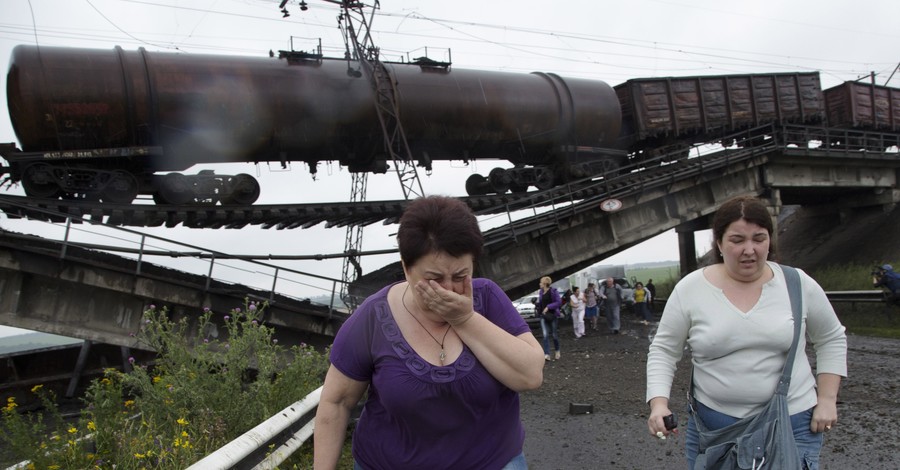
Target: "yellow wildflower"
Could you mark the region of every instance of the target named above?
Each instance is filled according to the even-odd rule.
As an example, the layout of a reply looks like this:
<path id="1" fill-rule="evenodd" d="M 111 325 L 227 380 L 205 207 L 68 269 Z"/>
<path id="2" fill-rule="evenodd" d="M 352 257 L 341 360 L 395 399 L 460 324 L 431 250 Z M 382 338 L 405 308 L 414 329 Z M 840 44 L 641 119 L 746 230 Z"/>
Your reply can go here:
<path id="1" fill-rule="evenodd" d="M 43 387 L 43 385 L 41 384 L 39 384 L 32 387 L 31 392 L 34 393 L 38 393 Z"/>
<path id="2" fill-rule="evenodd" d="M 186 431 L 182 431 L 181 436 L 188 439 L 189 435 Z"/>
<path id="3" fill-rule="evenodd" d="M 93 421 L 89 421 L 87 424 L 87 426 L 88 430 L 92 431 L 96 431 L 96 426 L 94 422 Z"/>
<path id="4" fill-rule="evenodd" d="M 152 382 L 155 383 L 157 383 L 161 381 L 162 380 L 161 377 L 157 376 L 155 376 L 152 378 Z"/>
<path id="5" fill-rule="evenodd" d="M 127 400 L 124 402 L 124 406 L 126 407 L 130 407 L 135 404 L 134 400 Z"/>
<path id="6" fill-rule="evenodd" d="M 109 385 L 112 383 L 110 379 L 108 378 L 103 378 L 101 381 L 101 383 L 105 385 Z"/>
<path id="7" fill-rule="evenodd" d="M 59 465 L 50 465 L 48 468 L 48 470 L 57 470 L 61 468 Z"/>
<path id="8" fill-rule="evenodd" d="M 179 418 L 176 422 L 180 425 L 184 426 L 189 424 L 187 420 L 183 418 Z"/>
<path id="9" fill-rule="evenodd" d="M 135 453 L 134 456 L 134 457 L 138 459 L 142 459 L 146 458 L 146 454 L 139 453 Z"/>
<path id="10" fill-rule="evenodd" d="M 12 412 L 18 405 L 15 402 L 15 398 L 11 396 L 7 398 L 7 404 L 5 408 L 4 407 L 4 411 L 8 412 Z"/>
<path id="11" fill-rule="evenodd" d="M 70 434 L 74 434 L 77 433 L 77 428 L 73 427 L 70 427 L 68 430 L 69 435 Z"/>

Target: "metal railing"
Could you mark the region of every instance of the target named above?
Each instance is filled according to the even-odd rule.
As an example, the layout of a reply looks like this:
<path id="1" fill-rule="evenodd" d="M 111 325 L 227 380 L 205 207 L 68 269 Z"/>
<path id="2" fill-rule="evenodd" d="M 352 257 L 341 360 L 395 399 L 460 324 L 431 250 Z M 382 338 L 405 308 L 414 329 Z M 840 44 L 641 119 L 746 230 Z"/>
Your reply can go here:
<path id="1" fill-rule="evenodd" d="M 313 434 L 315 413 L 321 397 L 322 386 L 304 397 L 211 454 L 190 466 L 187 470 L 250 469 L 259 470 L 275 468 L 294 453 Z"/>
<path id="2" fill-rule="evenodd" d="M 485 244 L 489 245 L 511 239 L 547 225 L 558 226 L 560 217 L 573 216 L 581 212 L 595 210 L 598 203 L 609 198 L 619 198 L 650 189 L 669 185 L 683 179 L 696 176 L 743 161 L 768 154 L 784 145 L 777 137 L 782 130 L 774 125 L 766 125 L 722 137 L 722 141 L 732 143 L 727 147 L 703 144 L 691 147 L 675 146 L 669 151 L 660 152 L 658 156 L 626 165 L 604 175 L 595 175 L 547 190 L 534 193 L 505 207 L 505 218 L 511 222 L 503 226 L 485 232 Z M 522 211 L 532 211 L 534 215 L 514 220 L 512 213 Z M 495 207 L 476 212 L 476 215 L 502 213 Z"/>
<path id="3" fill-rule="evenodd" d="M 41 222 L 65 230 L 56 240 L 60 245 L 58 255 L 60 259 L 75 258 L 70 248 L 74 247 L 97 251 L 116 253 L 134 258 L 136 262 L 134 275 L 142 275 L 143 264 L 148 257 L 186 259 L 178 269 L 205 277 L 205 289 L 209 290 L 211 283 L 217 281 L 242 284 L 268 293 L 271 302 L 276 294 L 299 299 L 309 298 L 299 292 L 303 290 L 315 289 L 330 297 L 329 312 L 346 312 L 345 306 L 336 303 L 342 280 L 266 262 L 259 259 L 291 261 L 320 260 L 340 257 L 344 254 L 294 255 L 235 255 L 121 227 L 40 208 L 31 208 L 66 222 L 65 226 L 48 221 Z M 106 244 L 89 243 L 75 240 L 75 231 L 101 238 Z M 396 252 L 392 249 L 362 253 L 358 255 L 377 255 Z M 84 229 L 91 226 L 102 227 L 113 232 L 103 233 Z M 11 237 L 24 236 L 8 230 L 3 236 Z M 222 278 L 220 273 L 227 271 L 233 273 L 229 279 Z M 325 281 L 329 287 L 315 285 L 315 281 Z M 199 261 L 204 264 L 191 265 L 190 260 Z"/>

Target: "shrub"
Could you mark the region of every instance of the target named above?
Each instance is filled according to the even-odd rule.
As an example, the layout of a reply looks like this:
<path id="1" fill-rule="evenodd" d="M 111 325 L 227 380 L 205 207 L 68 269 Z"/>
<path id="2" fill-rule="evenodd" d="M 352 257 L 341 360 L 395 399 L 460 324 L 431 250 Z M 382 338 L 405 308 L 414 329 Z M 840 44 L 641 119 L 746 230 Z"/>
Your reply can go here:
<path id="1" fill-rule="evenodd" d="M 327 356 L 306 345 L 283 347 L 274 338 L 274 329 L 262 323 L 262 313 L 266 306 L 245 301 L 245 305 L 223 316 L 204 310 L 193 330 L 186 318 L 171 320 L 167 310 L 152 306 L 144 312 L 143 325 L 135 335 L 138 341 L 159 354 L 152 364 L 140 364 L 129 358 L 134 370 L 126 373 L 112 369 L 107 370 L 103 378 L 91 383 L 85 397 L 85 409 L 76 424 L 66 423 L 59 415 L 54 397 L 39 386 L 32 390 L 40 396 L 45 409 L 42 413 L 19 414 L 14 400 L 10 397 L 2 411 L 4 433 L 0 438 L 19 460 L 30 460 L 34 468 L 54 468 L 179 469 L 187 467 L 309 393 L 322 384 L 328 365 Z"/>

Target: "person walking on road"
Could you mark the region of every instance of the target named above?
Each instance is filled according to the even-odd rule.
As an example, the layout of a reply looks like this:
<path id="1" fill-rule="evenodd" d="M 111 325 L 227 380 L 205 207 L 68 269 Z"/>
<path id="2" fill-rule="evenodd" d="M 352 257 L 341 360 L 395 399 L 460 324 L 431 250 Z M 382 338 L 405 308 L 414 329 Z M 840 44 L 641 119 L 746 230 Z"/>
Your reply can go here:
<path id="1" fill-rule="evenodd" d="M 664 417 L 671 415 L 669 399 L 677 364 L 689 347 L 692 367 L 692 408 L 685 431 L 685 445 L 688 468 L 693 468 L 699 454 L 700 442 L 698 419 L 710 430 L 720 429 L 743 418 L 758 415 L 770 400 L 778 385 L 793 338 L 795 323 L 783 267 L 771 260 L 775 259 L 774 226 L 770 212 L 763 202 L 753 197 L 737 197 L 725 202 L 715 215 L 713 222 L 713 252 L 716 263 L 692 272 L 678 282 L 667 301 L 658 330 L 649 348 L 646 370 L 646 400 L 649 405 L 648 432 L 652 435 L 664 437 L 673 432 L 665 426 Z M 824 435 L 838 423 L 837 398 L 842 377 L 847 377 L 847 340 L 845 332 L 821 286 L 810 276 L 798 269 L 802 301 L 801 331 L 787 395 L 787 404 L 794 441 L 804 469 L 817 470 Z M 805 352 L 807 339 L 815 352 L 815 374 Z"/>
<path id="2" fill-rule="evenodd" d="M 543 339 L 542 344 L 546 362 L 551 360 L 550 351 L 550 338 L 552 337 L 555 349 L 555 359 L 560 359 L 560 344 L 558 332 L 559 319 L 561 315 L 560 310 L 562 302 L 559 292 L 551 286 L 552 281 L 550 277 L 545 276 L 540 279 L 540 287 L 537 298 L 536 307 L 536 311 L 541 320 L 541 324 Z"/>
<path id="3" fill-rule="evenodd" d="M 580 339 L 585 333 L 585 326 L 584 319 L 586 306 L 584 296 L 579 287 L 576 286 L 572 288 L 572 294 L 569 300 L 569 304 L 572 310 L 572 317 L 575 339 Z"/>
<path id="4" fill-rule="evenodd" d="M 636 282 L 634 290 L 635 312 L 644 325 L 648 325 L 653 319 L 649 309 L 649 305 L 651 300 L 651 293 L 644 286 L 642 282 Z"/>
<path id="5" fill-rule="evenodd" d="M 601 299 L 604 299 L 606 311 L 606 318 L 608 326 L 612 334 L 617 335 L 621 329 L 620 320 L 620 314 L 622 301 L 624 296 L 622 288 L 619 284 L 616 284 L 613 278 L 608 277 L 605 284 L 601 289 L 600 294 Z"/>
<path id="6" fill-rule="evenodd" d="M 652 279 L 648 279 L 648 281 L 645 287 L 650 293 L 650 301 L 648 305 L 649 310 L 652 314 L 654 310 L 653 307 L 653 301 L 657 298 L 656 295 L 657 295 L 656 288 L 654 284 Z"/>
<path id="7" fill-rule="evenodd" d="M 330 360 L 315 418 L 313 467 L 318 470 L 332 470 L 337 468 L 350 421 L 360 400 L 365 400 L 353 433 L 352 452 L 355 469 L 526 469 L 524 450 L 525 433 L 520 416 L 520 392 L 537 389 L 542 384 L 544 363 L 541 359 L 541 346 L 504 291 L 490 279 L 472 278 L 484 243 L 477 219 L 465 203 L 453 197 L 429 196 L 412 201 L 401 216 L 397 239 L 405 280 L 388 285 L 366 299 L 339 329 L 330 351 Z"/>
<path id="8" fill-rule="evenodd" d="M 594 283 L 589 283 L 584 295 L 586 308 L 585 309 L 585 325 L 590 324 L 590 328 L 596 331 L 599 314 L 599 297 Z"/>

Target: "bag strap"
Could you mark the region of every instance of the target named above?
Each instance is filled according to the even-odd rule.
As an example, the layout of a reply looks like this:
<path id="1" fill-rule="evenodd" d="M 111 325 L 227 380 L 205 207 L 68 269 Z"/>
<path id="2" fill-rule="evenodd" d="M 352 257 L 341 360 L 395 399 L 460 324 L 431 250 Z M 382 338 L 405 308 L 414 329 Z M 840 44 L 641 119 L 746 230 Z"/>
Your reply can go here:
<path id="1" fill-rule="evenodd" d="M 780 265 L 783 271 L 790 301 L 793 319 L 794 329 L 792 344 L 787 356 L 785 364 L 783 368 L 782 374 L 776 387 L 775 394 L 787 395 L 791 381 L 792 370 L 798 347 L 801 330 L 802 314 L 802 296 L 799 272 L 795 268 L 788 266 Z M 696 421 L 703 431 L 705 426 L 696 414 L 694 403 L 694 392 L 693 369 L 692 367 L 690 386 L 688 392 L 688 404 L 689 412 L 697 418 Z"/>
<path id="2" fill-rule="evenodd" d="M 802 295 L 799 274 L 795 268 L 782 265 L 782 270 L 784 274 L 790 300 L 794 323 L 794 334 L 791 348 L 788 354 L 782 375 L 776 389 L 776 393 L 780 393 L 786 396 L 790 385 L 792 369 L 797 351 L 801 331 L 802 313 Z"/>

